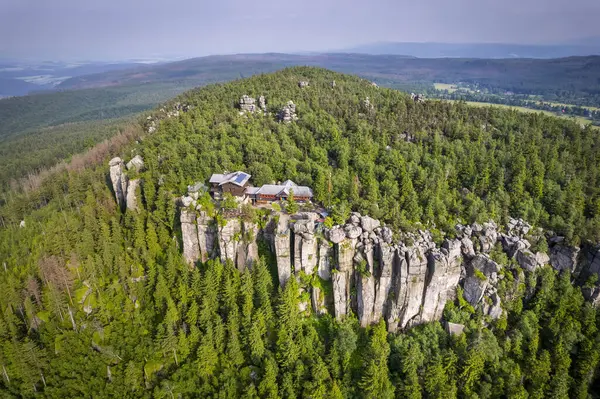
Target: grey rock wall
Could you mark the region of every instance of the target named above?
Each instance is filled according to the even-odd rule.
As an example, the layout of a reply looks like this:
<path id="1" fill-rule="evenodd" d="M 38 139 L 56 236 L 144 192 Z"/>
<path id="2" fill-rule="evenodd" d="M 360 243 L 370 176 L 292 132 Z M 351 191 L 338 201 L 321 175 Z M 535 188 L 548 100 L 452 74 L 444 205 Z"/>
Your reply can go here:
<path id="1" fill-rule="evenodd" d="M 353 213 L 346 224 L 328 229 L 318 222 L 316 213 L 304 213 L 291 216 L 282 212 L 273 213 L 267 228 L 260 228 L 254 223 L 242 223 L 236 218 L 227 219 L 225 225 L 217 229 L 214 221 L 202 211 L 194 210 L 194 202 L 192 198 L 181 213 L 184 258 L 191 263 L 216 258 L 234 263 L 240 270 L 251 267 L 258 257 L 257 236 L 266 239 L 275 256 L 279 283 L 283 287 L 290 278 L 299 278 L 301 273 L 315 277 L 301 289 L 309 294 L 310 300 L 302 303 L 303 311 L 318 314 L 332 313 L 339 321 L 352 313 L 356 315 L 362 327 L 375 323 L 384 318 L 390 331 L 398 331 L 414 325 L 441 319 L 446 302 L 454 299 L 459 285 L 463 288 L 464 299 L 491 318 L 499 318 L 502 314 L 501 300 L 496 289 L 503 266 L 494 261 L 490 254 L 494 248 L 500 248 L 525 271 L 532 272 L 542 265 L 549 263 L 558 270 L 581 270 L 582 276 L 600 275 L 600 248 L 586 249 L 581 256 L 578 248 L 568 246 L 561 240 L 551 241 L 550 254 L 532 251 L 530 242 L 525 238 L 531 227 L 518 219 L 502 231 L 494 222 L 467 226 L 457 225 L 454 239 L 445 239 L 440 246 L 435 243 L 430 232 L 424 230 L 413 233 L 399 233 L 396 238 L 391 230 L 372 218 Z M 600 304 L 600 288 L 590 288 L 585 294 L 590 301 Z"/>

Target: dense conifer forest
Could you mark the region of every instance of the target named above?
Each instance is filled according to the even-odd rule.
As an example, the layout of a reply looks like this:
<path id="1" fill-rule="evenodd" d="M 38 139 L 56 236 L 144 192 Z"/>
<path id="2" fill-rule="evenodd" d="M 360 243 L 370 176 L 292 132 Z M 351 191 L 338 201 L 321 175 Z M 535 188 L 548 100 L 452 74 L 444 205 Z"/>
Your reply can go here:
<path id="1" fill-rule="evenodd" d="M 139 212 L 120 211 L 110 188 L 107 159 L 83 170 L 57 172 L 33 192 L 11 194 L 0 208 L 0 388 L 3 397 L 242 398 L 514 398 L 588 398 L 597 396 L 600 333 L 597 309 L 586 301 L 569 271 L 557 272 L 548 266 L 527 273 L 501 253 L 492 253 L 502 268 L 498 291 L 502 298 L 503 316 L 492 321 L 466 302 L 459 287 L 455 300 L 445 304 L 444 320 L 465 324 L 464 334 L 450 335 L 439 321 L 416 326 L 397 334 L 388 333 L 384 320 L 362 329 L 353 314 L 339 322 L 331 314 L 319 316 L 300 311 L 299 281 L 293 278 L 280 288 L 269 251 L 260 246 L 261 260 L 245 271 L 215 260 L 191 267 L 182 258 L 177 198 L 194 182 L 205 182 L 213 172 L 246 170 L 256 185 L 288 179 L 313 188 L 315 200 L 330 210 L 333 222 L 342 224 L 354 210 L 381 220 L 397 232 L 429 229 L 437 242 L 453 235 L 455 224 L 493 220 L 502 225 L 512 216 L 564 236 L 570 245 L 594 245 L 600 242 L 600 138 L 597 130 L 550 116 L 436 101 L 416 102 L 406 93 L 374 86 L 366 80 L 317 68 L 293 67 L 274 73 L 193 90 L 164 105 L 168 109 L 178 102 L 192 106 L 188 111 L 161 121 L 155 133 L 140 130 L 136 141 L 121 147 L 117 154 L 127 159 L 140 154 L 146 167 L 133 177 L 142 178 Z M 242 95 L 265 96 L 268 111 L 240 114 L 238 103 Z M 280 124 L 276 116 L 289 100 L 295 102 L 298 121 Z M 299 88 L 298 81 L 309 81 L 309 87 Z"/>

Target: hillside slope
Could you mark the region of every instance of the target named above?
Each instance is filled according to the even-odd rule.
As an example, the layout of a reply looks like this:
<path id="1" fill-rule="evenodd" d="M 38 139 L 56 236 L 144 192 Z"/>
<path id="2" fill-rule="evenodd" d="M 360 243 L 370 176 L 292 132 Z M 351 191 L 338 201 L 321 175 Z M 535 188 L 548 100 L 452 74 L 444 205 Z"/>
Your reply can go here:
<path id="1" fill-rule="evenodd" d="M 536 98 L 585 105 L 600 105 L 599 83 L 600 57 L 579 57 L 551 60 L 418 59 L 399 56 L 373 56 L 357 54 L 325 54 L 306 56 L 279 54 L 248 54 L 242 55 L 206 57 L 159 65 L 143 65 L 132 69 L 82 76 L 65 81 L 59 88 L 65 91 L 39 94 L 0 100 L 0 151 L 12 153 L 16 159 L 23 158 L 24 152 L 13 152 L 11 142 L 22 140 L 23 135 L 38 141 L 49 141 L 43 136 L 46 128 L 68 123 L 94 121 L 127 117 L 149 110 L 164 101 L 190 88 L 217 82 L 227 81 L 273 71 L 290 65 L 310 65 L 323 66 L 337 71 L 358 74 L 383 86 L 418 92 L 433 90 L 433 82 L 470 82 L 480 88 L 502 93 L 507 92 L 535 94 Z M 35 172 L 39 168 L 51 167 L 52 163 L 40 162 L 31 164 L 35 169 L 29 168 L 22 162 L 16 161 L 24 166 L 1 172 L 14 180 Z M 79 141 L 94 140 L 97 136 L 82 129 Z M 56 146 L 75 147 L 55 140 Z M 3 179 L 0 184 L 5 184 L 8 179 Z"/>
<path id="2" fill-rule="evenodd" d="M 419 102 L 398 91 L 375 87 L 367 80 L 318 68 L 292 67 L 275 73 L 192 90 L 155 110 L 145 124 L 146 133 L 119 151 L 125 162 L 141 155 L 144 162 L 125 165 L 114 159 L 76 173 L 59 173 L 33 194 L 12 197 L 0 210 L 0 356 L 0 391 L 6 397 L 249 397 L 253 398 L 334 397 L 586 397 L 598 388 L 599 334 L 597 308 L 583 297 L 597 302 L 597 261 L 600 224 L 600 140 L 596 131 L 550 116 L 432 101 Z M 281 209 L 241 207 L 229 198 L 216 204 L 207 195 L 185 198 L 189 186 L 224 171 L 249 171 L 254 185 L 289 179 L 313 189 L 316 201 L 331 213 L 314 232 L 290 199 Z M 189 242 L 206 236 L 213 232 L 221 259 L 188 258 Z M 267 111 L 242 112 L 238 105 L 242 96 L 265 97 Z M 317 260 L 305 250 L 330 240 L 319 249 L 331 279 L 306 265 Z M 393 262 L 379 254 L 369 259 L 369 241 L 394 244 Z M 405 304 L 372 316 L 375 305 L 364 299 L 372 286 L 375 299 Z M 526 270 L 522 255 L 552 253 L 558 245 L 560 262 L 542 258 Z M 251 266 L 229 256 L 242 246 L 253 251 Z M 567 252 L 579 248 L 592 259 L 570 260 Z M 289 275 L 280 288 L 282 258 L 289 258 Z M 505 235 L 518 255 L 510 257 L 500 241 Z M 463 255 L 462 245 L 448 245 L 467 238 L 474 246 Z M 402 290 L 385 292 L 382 275 Z M 121 211 L 115 196 L 136 205 Z M 279 121 L 286 105 L 290 123 Z M 355 211 L 371 217 L 357 222 Z M 376 218 L 387 228 L 375 231 Z M 334 299 L 344 291 L 346 301 Z M 486 260 L 475 264 L 470 257 Z"/>

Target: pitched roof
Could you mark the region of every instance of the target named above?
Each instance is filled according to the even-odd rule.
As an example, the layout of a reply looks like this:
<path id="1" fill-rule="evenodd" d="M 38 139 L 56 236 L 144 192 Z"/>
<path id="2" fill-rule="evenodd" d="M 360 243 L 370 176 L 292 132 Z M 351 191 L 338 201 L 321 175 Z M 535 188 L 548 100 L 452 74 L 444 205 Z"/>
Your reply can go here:
<path id="1" fill-rule="evenodd" d="M 244 172 L 239 171 L 226 174 L 213 174 L 210 179 L 208 183 L 222 185 L 226 183 L 231 183 L 243 187 L 247 183 L 251 176 Z"/>
<path id="2" fill-rule="evenodd" d="M 259 188 L 251 187 L 246 190 L 246 194 L 250 195 L 254 195 L 258 194 L 263 195 L 271 195 L 276 196 L 283 195 L 288 196 L 292 190 L 295 195 L 303 197 L 312 197 L 313 195 L 312 191 L 309 187 L 305 186 L 300 186 L 296 185 L 292 180 L 288 180 L 283 183 L 285 184 L 277 185 L 264 185 Z"/>

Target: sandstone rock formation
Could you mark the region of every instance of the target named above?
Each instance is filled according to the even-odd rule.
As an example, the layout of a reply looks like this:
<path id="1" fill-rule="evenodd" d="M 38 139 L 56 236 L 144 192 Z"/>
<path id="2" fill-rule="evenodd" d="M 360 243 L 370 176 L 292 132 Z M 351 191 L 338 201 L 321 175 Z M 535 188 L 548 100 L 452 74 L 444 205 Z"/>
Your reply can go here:
<path id="1" fill-rule="evenodd" d="M 280 214 L 279 217 L 274 234 L 274 248 L 277 264 L 278 277 L 281 286 L 284 286 L 291 275 L 291 248 L 290 250 L 291 241 L 289 225 L 289 216 L 285 214 Z"/>
<path id="2" fill-rule="evenodd" d="M 255 103 L 255 99 L 247 95 L 243 95 L 240 99 L 239 103 L 239 107 L 242 113 L 247 112 L 254 113 L 257 107 Z"/>
<path id="3" fill-rule="evenodd" d="M 152 115 L 147 116 L 145 123 L 145 130 L 149 133 L 154 133 L 157 129 L 161 120 L 174 117 L 178 117 L 181 112 L 187 112 L 194 107 L 189 104 L 183 104 L 178 102 L 170 106 L 164 106 L 160 108 L 158 112 L 157 112 Z"/>
<path id="4" fill-rule="evenodd" d="M 577 264 L 577 260 L 580 250 L 578 247 L 567 246 L 563 244 L 556 244 L 551 247 L 550 252 L 550 262 L 553 267 L 557 270 L 568 270 L 574 272 Z"/>
<path id="5" fill-rule="evenodd" d="M 419 103 L 423 103 L 425 100 L 425 98 L 423 94 L 419 94 L 411 93 L 411 98 L 414 102 Z"/>
<path id="6" fill-rule="evenodd" d="M 294 103 L 290 100 L 282 109 L 278 115 L 278 119 L 280 122 L 289 123 L 298 119 L 298 118 L 296 114 L 296 107 Z"/>
<path id="7" fill-rule="evenodd" d="M 461 335 L 464 330 L 465 326 L 466 325 L 448 322 L 446 324 L 446 329 L 449 334 L 454 335 Z"/>
<path id="8" fill-rule="evenodd" d="M 265 222 L 242 222 L 236 217 L 229 217 L 217 228 L 217 222 L 201 209 L 195 209 L 195 200 L 189 195 L 182 200 L 181 221 L 183 240 L 183 256 L 190 263 L 217 258 L 223 261 L 230 261 L 240 269 L 249 268 L 258 257 L 257 239 L 264 240 L 275 256 L 279 285 L 284 286 L 291 277 L 302 282 L 301 275 L 312 276 L 311 283 L 301 283 L 301 290 L 308 295 L 301 305 L 302 311 L 318 314 L 331 313 L 336 319 L 342 319 L 351 313 L 356 314 L 361 325 L 365 326 L 386 319 L 389 331 L 396 331 L 418 324 L 440 319 L 447 301 L 454 299 L 458 285 L 462 287 L 465 300 L 485 315 L 488 320 L 500 317 L 503 311 L 500 296 L 497 291 L 498 281 L 504 277 L 503 266 L 492 259 L 495 248 L 500 248 L 521 267 L 506 272 L 520 271 L 517 280 L 525 273 L 534 272 L 537 268 L 550 262 L 556 268 L 562 270 L 581 270 L 581 276 L 600 275 L 600 248 L 586 248 L 580 256 L 579 248 L 570 247 L 560 240 L 551 241 L 550 256 L 542 252 L 534 252 L 525 237 L 532 228 L 523 221 L 513 220 L 502 230 L 493 222 L 456 226 L 455 238 L 444 240 L 440 246 L 435 243 L 429 230 L 421 230 L 413 233 L 399 232 L 394 234 L 390 228 L 369 216 L 352 213 L 346 223 L 328 229 L 319 221 L 316 213 L 306 212 L 290 216 L 283 212 L 272 212 Z M 600 304 L 600 288 L 593 286 L 583 293 L 593 303 Z"/>
<path id="9" fill-rule="evenodd" d="M 132 171 L 139 172 L 143 169 L 144 165 L 144 163 L 143 158 L 139 155 L 137 155 L 129 161 L 126 165 L 128 171 Z"/>
<path id="10" fill-rule="evenodd" d="M 122 209 L 125 203 L 125 198 L 127 190 L 127 185 L 128 181 L 125 172 L 125 165 L 121 158 L 115 157 L 109 161 L 110 173 L 110 177 L 118 206 Z"/>
<path id="11" fill-rule="evenodd" d="M 267 110 L 265 97 L 262 94 L 258 99 L 258 105 L 260 109 L 264 112 L 268 111 Z"/>
<path id="12" fill-rule="evenodd" d="M 184 259 L 189 263 L 192 264 L 200 257 L 200 250 L 197 231 L 195 222 L 196 220 L 195 213 L 188 209 L 182 208 L 180 215 L 180 219 L 182 232 L 183 254 Z"/>
<path id="13" fill-rule="evenodd" d="M 138 204 L 137 191 L 141 184 L 141 179 L 136 179 L 130 180 L 127 175 L 126 169 L 135 172 L 140 172 L 144 165 L 143 158 L 137 154 L 126 166 L 122 159 L 117 156 L 109 161 L 110 178 L 117 203 L 117 204 L 121 210 L 127 209 L 133 211 L 138 210 Z"/>
<path id="14" fill-rule="evenodd" d="M 140 179 L 133 179 L 128 182 L 126 198 L 126 207 L 128 210 L 137 211 L 138 209 L 138 205 L 137 190 L 140 185 Z"/>

